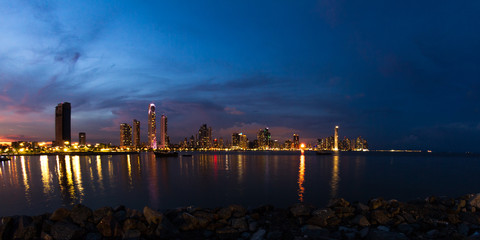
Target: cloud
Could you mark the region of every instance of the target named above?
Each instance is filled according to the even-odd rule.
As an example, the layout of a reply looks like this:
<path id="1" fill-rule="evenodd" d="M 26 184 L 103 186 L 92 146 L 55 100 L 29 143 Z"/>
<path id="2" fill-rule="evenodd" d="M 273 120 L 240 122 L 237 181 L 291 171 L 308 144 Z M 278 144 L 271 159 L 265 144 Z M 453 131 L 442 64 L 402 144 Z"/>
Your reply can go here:
<path id="1" fill-rule="evenodd" d="M 238 110 L 234 107 L 225 107 L 224 109 L 228 114 L 235 115 L 242 115 L 245 113 L 243 112 Z"/>

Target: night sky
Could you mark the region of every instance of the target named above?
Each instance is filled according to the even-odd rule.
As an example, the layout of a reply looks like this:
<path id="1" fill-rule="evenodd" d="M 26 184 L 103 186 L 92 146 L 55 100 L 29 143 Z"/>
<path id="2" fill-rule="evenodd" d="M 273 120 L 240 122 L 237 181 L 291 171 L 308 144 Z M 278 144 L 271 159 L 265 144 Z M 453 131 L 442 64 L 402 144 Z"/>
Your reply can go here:
<path id="1" fill-rule="evenodd" d="M 269 127 L 273 138 L 283 142 L 297 132 L 302 142 L 313 143 L 316 139 L 333 135 L 335 125 L 340 125 L 340 138 L 362 136 L 368 140 L 371 149 L 430 149 L 435 151 L 480 152 L 480 1 L 196 1 L 19 1 L 0 1 L 0 140 L 50 141 L 54 139 L 54 107 L 61 102 L 70 102 L 72 106 L 72 139 L 78 142 L 78 132 L 86 131 L 88 143 L 105 142 L 119 143 L 119 124 L 125 122 L 131 124 L 134 117 L 142 122 L 142 140 L 146 140 L 146 127 L 148 103 L 156 103 L 158 116 L 164 113 L 168 116 L 168 133 L 173 143 L 195 134 L 203 122 L 213 127 L 213 136 L 230 139 L 231 132 L 244 132 L 252 141 L 259 128 Z"/>

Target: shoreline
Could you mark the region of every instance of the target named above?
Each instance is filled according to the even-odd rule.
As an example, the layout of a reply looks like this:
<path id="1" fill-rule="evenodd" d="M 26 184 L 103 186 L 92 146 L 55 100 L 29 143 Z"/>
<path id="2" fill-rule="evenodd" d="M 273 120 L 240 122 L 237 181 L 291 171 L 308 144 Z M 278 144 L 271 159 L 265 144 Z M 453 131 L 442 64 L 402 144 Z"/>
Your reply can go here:
<path id="1" fill-rule="evenodd" d="M 249 209 L 239 205 L 211 208 L 185 207 L 161 211 L 155 210 L 147 206 L 141 211 L 120 206 L 114 208 L 106 207 L 93 210 L 79 203 L 70 209 L 60 208 L 50 213 L 34 216 L 1 216 L 0 227 L 0 239 L 169 239 L 173 238 L 182 239 L 480 239 L 480 193 L 465 195 L 457 198 L 441 197 L 429 197 L 425 199 L 406 202 L 376 198 L 370 200 L 366 203 L 350 202 L 344 199 L 335 199 L 326 207 L 318 208 L 309 204 L 297 203 L 287 208 L 275 208 L 271 204 Z"/>

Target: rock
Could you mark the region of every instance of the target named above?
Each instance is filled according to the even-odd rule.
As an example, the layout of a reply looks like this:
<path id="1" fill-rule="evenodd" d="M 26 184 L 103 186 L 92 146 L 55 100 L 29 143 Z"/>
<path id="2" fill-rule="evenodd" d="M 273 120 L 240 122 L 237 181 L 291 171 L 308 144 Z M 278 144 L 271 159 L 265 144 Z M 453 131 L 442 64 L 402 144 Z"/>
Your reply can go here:
<path id="1" fill-rule="evenodd" d="M 470 228 L 465 224 L 463 223 L 459 225 L 458 228 L 458 232 L 463 235 L 465 236 L 469 236 L 468 235 Z"/>
<path id="2" fill-rule="evenodd" d="M 408 240 L 409 238 L 402 233 L 391 232 L 383 231 L 376 229 L 372 230 L 371 229 L 366 237 L 366 239 L 371 240 L 386 240 L 384 239 L 393 240 Z"/>
<path id="3" fill-rule="evenodd" d="M 18 239 L 32 239 L 38 236 L 40 232 L 37 229 L 33 224 L 33 221 L 31 217 L 25 216 L 18 216 L 20 217 L 16 217 L 17 226 L 13 236 L 13 238 Z"/>
<path id="4" fill-rule="evenodd" d="M 112 215 L 106 215 L 97 225 L 97 230 L 105 237 L 117 237 L 122 235 L 122 231 L 120 227 L 120 225 Z"/>
<path id="5" fill-rule="evenodd" d="M 240 205 L 231 205 L 228 207 L 232 210 L 233 214 L 233 217 L 238 218 L 243 217 L 245 216 L 247 212 L 246 208 Z"/>
<path id="6" fill-rule="evenodd" d="M 126 211 L 122 210 L 114 212 L 113 216 L 116 217 L 114 218 L 121 222 L 126 220 L 127 218 L 127 216 Z"/>
<path id="7" fill-rule="evenodd" d="M 103 207 L 98 209 L 93 212 L 93 222 L 94 224 L 98 224 L 103 218 L 109 215 L 112 215 L 113 213 L 113 209 L 110 207 Z"/>
<path id="8" fill-rule="evenodd" d="M 310 211 L 311 211 L 310 207 L 309 207 L 302 203 L 297 203 L 290 207 L 290 213 L 295 217 L 306 216 L 310 216 Z"/>
<path id="9" fill-rule="evenodd" d="M 229 238 L 227 239 L 232 239 L 238 236 L 239 231 L 231 227 L 224 227 L 226 228 L 217 229 L 216 232 L 217 236 L 222 239 Z"/>
<path id="10" fill-rule="evenodd" d="M 241 234 L 241 238 L 245 239 L 249 239 L 251 235 L 249 232 L 244 232 Z"/>
<path id="11" fill-rule="evenodd" d="M 133 230 L 131 229 L 127 231 L 126 231 L 123 236 L 124 239 L 136 239 L 140 238 L 141 234 L 141 232 L 137 230 Z"/>
<path id="12" fill-rule="evenodd" d="M 365 227 L 370 226 L 370 223 L 366 217 L 362 215 L 358 215 L 352 220 L 352 224 L 362 227 Z"/>
<path id="13" fill-rule="evenodd" d="M 231 220 L 231 226 L 236 229 L 237 229 L 242 232 L 246 231 L 248 228 L 248 226 L 245 217 L 241 217 L 243 218 L 235 218 Z"/>
<path id="14" fill-rule="evenodd" d="M 429 231 L 425 234 L 430 238 L 435 238 L 439 235 L 439 231 L 436 229 L 434 229 Z"/>
<path id="15" fill-rule="evenodd" d="M 383 198 L 374 198 L 376 199 L 371 199 L 368 204 L 370 208 L 370 210 L 374 210 L 379 208 L 385 206 L 386 203 Z"/>
<path id="16" fill-rule="evenodd" d="M 408 224 L 404 223 L 397 225 L 397 229 L 398 231 L 407 235 L 410 235 L 413 231 L 414 230 L 413 227 Z"/>
<path id="17" fill-rule="evenodd" d="M 101 240 L 102 238 L 101 234 L 95 232 L 91 232 L 89 233 L 85 236 L 85 240 Z"/>
<path id="18" fill-rule="evenodd" d="M 266 230 L 262 229 L 260 229 L 252 235 L 251 240 L 262 240 L 265 234 L 266 234 Z"/>
<path id="19" fill-rule="evenodd" d="M 233 210 L 229 207 L 225 207 L 227 208 L 221 208 L 217 213 L 217 214 L 219 218 L 227 220 L 228 219 L 232 216 Z"/>
<path id="20" fill-rule="evenodd" d="M 283 234 L 282 231 L 276 230 L 272 231 L 271 231 L 267 234 L 267 238 L 265 238 L 269 240 L 272 239 L 281 239 Z"/>
<path id="21" fill-rule="evenodd" d="M 301 232 L 305 235 L 310 238 L 317 238 L 324 237 L 329 235 L 329 231 L 326 229 L 321 227 L 310 225 L 306 225 L 301 228 Z"/>
<path id="22" fill-rule="evenodd" d="M 376 228 L 381 231 L 385 231 L 389 232 L 390 230 L 390 228 L 386 226 L 381 225 Z"/>
<path id="23" fill-rule="evenodd" d="M 59 208 L 55 210 L 50 217 L 50 220 L 55 221 L 61 221 L 65 219 L 70 216 L 70 211 L 68 209 L 64 208 Z"/>
<path id="24" fill-rule="evenodd" d="M 79 239 L 83 239 L 84 231 L 83 229 L 74 224 L 62 221 L 60 221 L 55 223 L 52 227 L 51 232 L 52 237 L 57 240 L 62 240 Z"/>
<path id="25" fill-rule="evenodd" d="M 367 236 L 369 232 L 369 228 L 367 227 L 364 228 L 359 231 L 360 238 L 362 238 L 362 239 L 366 237 Z"/>
<path id="26" fill-rule="evenodd" d="M 0 226 L 0 239 L 11 239 L 13 238 L 14 224 L 14 219 L 11 217 L 4 217 L 1 219 Z"/>
<path id="27" fill-rule="evenodd" d="M 198 219 L 194 216 L 187 212 L 183 212 L 179 217 L 181 219 L 177 219 L 175 222 L 175 223 L 179 223 L 179 229 L 183 231 L 185 231 L 194 230 L 199 228 L 199 223 Z"/>
<path id="28" fill-rule="evenodd" d="M 74 206 L 70 212 L 70 216 L 73 222 L 77 224 L 82 227 L 86 226 L 85 225 L 85 223 L 88 219 L 88 218 L 92 216 L 92 210 L 85 206 L 81 204 L 78 204 Z"/>
<path id="29" fill-rule="evenodd" d="M 369 212 L 369 206 L 366 205 L 362 203 L 358 203 L 354 204 L 354 206 L 356 210 L 357 213 L 364 215 Z"/>
<path id="30" fill-rule="evenodd" d="M 372 211 L 370 217 L 371 219 L 379 224 L 384 225 L 386 225 L 391 219 L 389 218 L 384 210 L 377 210 L 379 209 Z"/>
<path id="31" fill-rule="evenodd" d="M 322 227 L 329 225 L 329 224 L 328 220 L 334 217 L 335 215 L 335 213 L 329 208 L 325 208 L 327 209 L 320 209 L 313 211 L 312 215 L 314 216 L 307 220 L 307 223 L 311 225 L 314 225 Z"/>
<path id="32" fill-rule="evenodd" d="M 163 217 L 163 214 L 156 211 L 152 209 L 147 206 L 145 206 L 143 210 L 143 215 L 144 213 L 145 218 L 149 224 L 158 224 L 162 221 Z"/>
<path id="33" fill-rule="evenodd" d="M 468 204 L 471 206 L 475 207 L 476 208 L 480 208 L 480 193 L 477 194 L 473 196 L 468 200 Z"/>
<path id="34" fill-rule="evenodd" d="M 339 198 L 331 200 L 329 204 L 328 205 L 329 208 L 343 207 L 347 207 L 350 206 L 350 203 L 344 199 L 342 198 Z"/>
<path id="35" fill-rule="evenodd" d="M 130 219 L 126 219 L 123 224 L 123 231 L 125 232 L 131 229 L 137 229 L 137 226 L 138 220 L 129 218 Z"/>
<path id="36" fill-rule="evenodd" d="M 258 226 L 258 222 L 254 221 L 253 221 L 249 223 L 249 230 L 250 232 L 254 232 L 256 231 Z"/>

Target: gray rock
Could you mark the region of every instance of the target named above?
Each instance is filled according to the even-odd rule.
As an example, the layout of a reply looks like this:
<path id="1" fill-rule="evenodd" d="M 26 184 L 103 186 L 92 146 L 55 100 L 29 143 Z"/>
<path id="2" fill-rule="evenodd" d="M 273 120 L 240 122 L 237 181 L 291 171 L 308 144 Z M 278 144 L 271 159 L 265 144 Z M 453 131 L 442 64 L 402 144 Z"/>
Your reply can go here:
<path id="1" fill-rule="evenodd" d="M 256 221 L 252 221 L 254 222 L 250 222 L 249 225 L 249 231 L 251 232 L 255 232 L 257 230 L 258 224 Z"/>
<path id="2" fill-rule="evenodd" d="M 366 227 L 364 228 L 359 231 L 359 235 L 362 239 L 366 237 L 368 235 L 369 231 L 369 227 Z"/>
<path id="3" fill-rule="evenodd" d="M 376 228 L 381 231 L 385 231 L 389 232 L 390 230 L 390 228 L 386 226 L 381 225 Z"/>
<path id="4" fill-rule="evenodd" d="M 51 232 L 52 237 L 57 240 L 82 239 L 84 234 L 84 230 L 76 225 L 74 224 L 62 221 L 60 221 L 55 223 L 52 227 Z"/>
<path id="5" fill-rule="evenodd" d="M 240 205 L 231 205 L 228 207 L 232 210 L 233 216 L 233 217 L 238 218 L 244 217 L 245 216 L 247 212 L 246 208 Z"/>
<path id="6" fill-rule="evenodd" d="M 282 237 L 282 232 L 278 230 L 274 231 L 270 231 L 267 235 L 267 239 L 281 239 Z"/>
<path id="7" fill-rule="evenodd" d="M 366 205 L 362 203 L 356 203 L 354 206 L 357 212 L 362 214 L 366 214 L 369 210 L 369 206 Z"/>
<path id="8" fill-rule="evenodd" d="M 244 232 L 241 234 L 241 238 L 245 239 L 249 239 L 251 236 L 252 235 L 248 232 Z"/>
<path id="9" fill-rule="evenodd" d="M 227 208 L 221 208 L 217 213 L 218 217 L 222 219 L 228 219 L 232 216 L 233 210 L 229 207 L 225 207 Z"/>
<path id="10" fill-rule="evenodd" d="M 180 230 L 185 231 L 194 230 L 199 228 L 199 220 L 194 216 L 187 212 L 183 212 L 180 217 L 182 221 L 180 221 L 181 223 L 179 227 Z M 177 222 L 179 222 L 178 220 Z"/>
<path id="11" fill-rule="evenodd" d="M 476 208 L 480 208 L 480 193 L 477 194 L 473 196 L 468 200 L 468 204 L 471 206 L 475 207 Z"/>
<path id="12" fill-rule="evenodd" d="M 163 214 L 152 209 L 147 206 L 145 206 L 143 210 L 143 215 L 144 213 L 145 218 L 149 224 L 158 224 L 162 221 L 163 217 Z"/>
<path id="13" fill-rule="evenodd" d="M 252 235 L 251 240 L 261 240 L 263 239 L 265 234 L 266 234 L 266 230 L 262 229 L 260 229 Z"/>
<path id="14" fill-rule="evenodd" d="M 434 238 L 438 236 L 439 235 L 439 231 L 436 229 L 434 229 L 429 231 L 425 234 L 430 238 Z"/>
<path id="15" fill-rule="evenodd" d="M 102 238 L 101 234 L 92 232 L 88 233 L 85 237 L 85 240 L 101 240 Z"/>
<path id="16" fill-rule="evenodd" d="M 59 208 L 55 210 L 50 217 L 50 220 L 55 221 L 61 221 L 65 219 L 70 216 L 70 211 L 68 209 L 64 208 Z"/>
<path id="17" fill-rule="evenodd" d="M 357 215 L 352 221 L 353 224 L 361 227 L 365 227 L 370 226 L 370 223 L 366 217 L 362 215 Z"/>

